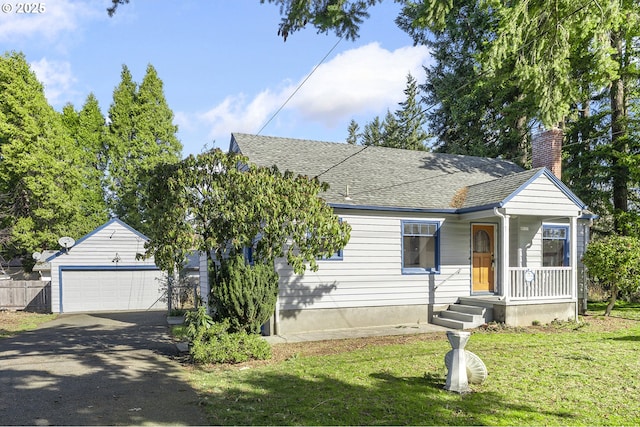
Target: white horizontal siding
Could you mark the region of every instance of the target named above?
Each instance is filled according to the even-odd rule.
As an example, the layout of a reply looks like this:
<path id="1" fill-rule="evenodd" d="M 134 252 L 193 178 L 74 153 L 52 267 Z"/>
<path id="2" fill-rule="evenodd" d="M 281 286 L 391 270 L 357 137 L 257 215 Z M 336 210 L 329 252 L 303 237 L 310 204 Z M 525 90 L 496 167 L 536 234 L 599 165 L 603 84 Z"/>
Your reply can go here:
<path id="1" fill-rule="evenodd" d="M 319 269 L 315 272 L 308 271 L 303 275 L 296 275 L 282 258 L 275 263 L 280 277 L 279 305 L 281 310 L 409 305 L 436 303 L 440 300 L 450 300 L 469 293 L 469 222 L 461 223 L 449 216 L 432 217 L 424 214 L 405 214 L 364 211 L 345 211 L 336 213 L 352 227 L 351 238 L 344 250 L 342 260 L 318 260 Z M 441 274 L 402 274 L 402 245 L 401 220 L 441 220 L 440 238 Z"/>
<path id="2" fill-rule="evenodd" d="M 521 267 L 530 266 L 534 267 L 542 265 L 542 219 L 530 216 L 521 216 L 511 222 L 512 226 L 511 232 L 513 237 L 516 237 L 515 241 L 512 240 L 510 245 L 511 255 L 511 262 L 510 266 Z"/>
<path id="3" fill-rule="evenodd" d="M 115 263 L 114 260 L 117 254 L 120 259 L 118 263 L 122 265 L 155 265 L 153 259 L 137 260 L 136 255 L 145 253 L 145 240 L 141 237 L 133 232 L 125 228 L 118 223 L 114 222 L 70 248 L 67 253 L 63 253 L 51 261 L 54 263 L 68 265 L 110 265 Z"/>
<path id="4" fill-rule="evenodd" d="M 533 182 L 521 191 L 504 205 L 506 213 L 510 215 L 526 215 L 549 216 L 577 216 L 581 213 L 579 207 L 560 190 L 548 177 L 541 175 Z"/>
<path id="5" fill-rule="evenodd" d="M 139 235 L 117 222 L 112 222 L 102 228 L 89 235 L 85 239 L 78 242 L 66 252 L 61 253 L 50 261 L 51 267 L 51 299 L 52 311 L 57 312 L 60 306 L 60 269 L 67 267 L 80 267 L 84 268 L 93 267 L 99 268 L 146 269 L 156 268 L 153 258 L 139 260 L 135 258 L 138 253 L 145 253 L 145 240 Z M 116 264 L 116 255 L 119 260 Z"/>

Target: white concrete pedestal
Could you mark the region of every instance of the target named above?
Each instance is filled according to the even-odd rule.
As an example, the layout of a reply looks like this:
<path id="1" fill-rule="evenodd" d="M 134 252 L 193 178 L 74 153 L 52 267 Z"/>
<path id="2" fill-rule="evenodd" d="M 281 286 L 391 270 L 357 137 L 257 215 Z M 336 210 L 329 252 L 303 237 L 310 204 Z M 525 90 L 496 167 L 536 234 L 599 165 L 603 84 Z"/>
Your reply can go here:
<path id="1" fill-rule="evenodd" d="M 466 357 L 464 348 L 469 339 L 471 334 L 470 332 L 456 331 L 447 331 L 447 337 L 453 349 L 452 362 L 448 370 L 445 388 L 447 390 L 461 393 L 470 392 L 467 374 Z"/>

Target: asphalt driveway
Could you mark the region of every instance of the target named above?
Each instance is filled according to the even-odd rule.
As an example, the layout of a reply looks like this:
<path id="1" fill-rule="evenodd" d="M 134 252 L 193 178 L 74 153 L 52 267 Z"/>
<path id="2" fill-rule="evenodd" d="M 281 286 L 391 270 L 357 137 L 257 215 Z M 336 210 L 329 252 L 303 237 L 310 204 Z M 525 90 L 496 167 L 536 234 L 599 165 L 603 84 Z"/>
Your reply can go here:
<path id="1" fill-rule="evenodd" d="M 203 411 L 198 405 L 198 396 L 185 379 L 185 371 L 175 358 L 177 351 L 169 336 L 164 312 L 64 314 L 56 320 L 43 324 L 39 329 L 0 341 L 0 425 L 207 425 Z"/>

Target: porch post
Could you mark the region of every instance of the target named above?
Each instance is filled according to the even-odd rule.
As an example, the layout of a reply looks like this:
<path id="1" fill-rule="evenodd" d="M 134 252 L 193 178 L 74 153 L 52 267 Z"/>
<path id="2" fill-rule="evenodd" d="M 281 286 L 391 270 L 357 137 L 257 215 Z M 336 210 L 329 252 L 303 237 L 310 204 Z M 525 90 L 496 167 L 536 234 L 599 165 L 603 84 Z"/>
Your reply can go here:
<path id="1" fill-rule="evenodd" d="M 571 286 L 571 295 L 572 299 L 575 303 L 575 321 L 579 320 L 578 319 L 578 307 L 577 276 L 578 269 L 577 256 L 577 247 L 578 249 L 577 240 L 577 217 L 570 217 L 570 255 L 569 264 L 571 268 L 570 274 Z"/>
<path id="2" fill-rule="evenodd" d="M 498 264 L 501 290 L 505 301 L 510 301 L 509 272 L 509 244 L 510 222 L 510 216 L 505 214 L 498 208 L 494 208 L 495 215 L 501 218 L 500 253 L 500 259 Z"/>

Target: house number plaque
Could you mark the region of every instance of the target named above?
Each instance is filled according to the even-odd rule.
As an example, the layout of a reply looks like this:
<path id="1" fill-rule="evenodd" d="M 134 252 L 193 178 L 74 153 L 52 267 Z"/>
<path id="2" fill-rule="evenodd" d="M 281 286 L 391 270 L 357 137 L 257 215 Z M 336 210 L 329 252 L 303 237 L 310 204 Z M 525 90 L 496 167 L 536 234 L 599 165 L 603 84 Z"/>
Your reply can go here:
<path id="1" fill-rule="evenodd" d="M 535 273 L 531 270 L 526 270 L 524 274 L 525 281 L 529 283 L 533 282 L 535 279 Z"/>

